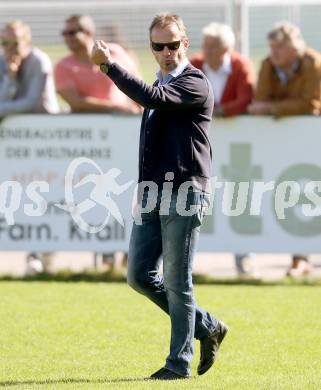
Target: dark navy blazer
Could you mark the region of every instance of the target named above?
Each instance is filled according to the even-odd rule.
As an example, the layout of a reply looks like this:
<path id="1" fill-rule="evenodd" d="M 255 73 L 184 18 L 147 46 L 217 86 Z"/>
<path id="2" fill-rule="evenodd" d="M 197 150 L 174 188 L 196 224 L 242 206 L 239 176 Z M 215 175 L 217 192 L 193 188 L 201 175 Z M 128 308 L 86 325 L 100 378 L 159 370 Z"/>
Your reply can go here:
<path id="1" fill-rule="evenodd" d="M 189 63 L 181 74 L 174 78 L 167 84 L 150 86 L 130 74 L 118 64 L 114 63 L 109 68 L 108 75 L 124 93 L 145 108 L 142 119 L 140 135 L 139 156 L 139 176 L 138 181 L 154 181 L 159 185 L 163 184 L 166 172 L 174 172 L 173 184 L 176 188 L 185 181 L 191 181 L 203 187 L 208 184 L 211 173 L 211 165 L 212 153 L 208 135 L 208 130 L 211 123 L 214 104 L 213 92 L 205 75 Z M 150 109 L 154 110 L 150 115 Z"/>

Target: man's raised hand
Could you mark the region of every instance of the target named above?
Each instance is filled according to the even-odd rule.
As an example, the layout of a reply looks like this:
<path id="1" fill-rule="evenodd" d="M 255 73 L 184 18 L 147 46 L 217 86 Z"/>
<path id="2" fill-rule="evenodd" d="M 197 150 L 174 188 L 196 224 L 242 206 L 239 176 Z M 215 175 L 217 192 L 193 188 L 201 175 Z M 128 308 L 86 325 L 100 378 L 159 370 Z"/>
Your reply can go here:
<path id="1" fill-rule="evenodd" d="M 92 52 L 91 59 L 93 63 L 99 66 L 104 63 L 111 64 L 112 60 L 110 52 L 108 46 L 104 41 L 100 40 L 96 40 L 93 47 Z"/>

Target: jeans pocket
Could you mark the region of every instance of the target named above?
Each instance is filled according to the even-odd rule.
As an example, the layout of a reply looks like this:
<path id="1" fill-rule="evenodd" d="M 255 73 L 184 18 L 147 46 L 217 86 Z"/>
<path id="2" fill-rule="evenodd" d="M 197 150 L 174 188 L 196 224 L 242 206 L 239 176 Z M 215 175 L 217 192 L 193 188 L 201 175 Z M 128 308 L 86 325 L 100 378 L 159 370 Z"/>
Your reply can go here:
<path id="1" fill-rule="evenodd" d="M 207 210 L 208 206 L 207 202 L 202 197 L 200 202 L 197 207 L 197 209 L 195 215 L 194 227 L 200 227 L 202 224 L 205 214 Z"/>

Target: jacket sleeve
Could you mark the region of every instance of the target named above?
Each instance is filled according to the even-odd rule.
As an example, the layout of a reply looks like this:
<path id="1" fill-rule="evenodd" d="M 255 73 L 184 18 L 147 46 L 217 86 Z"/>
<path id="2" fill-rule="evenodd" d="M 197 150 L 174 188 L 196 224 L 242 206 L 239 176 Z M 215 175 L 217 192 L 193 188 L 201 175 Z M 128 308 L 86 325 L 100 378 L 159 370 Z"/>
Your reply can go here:
<path id="1" fill-rule="evenodd" d="M 259 73 L 257 84 L 254 96 L 254 99 L 258 101 L 267 101 L 271 100 L 271 84 L 270 80 L 271 76 L 271 66 L 268 61 L 269 60 L 264 60 L 262 63 Z"/>
<path id="2" fill-rule="evenodd" d="M 255 94 L 255 100 L 270 102 L 272 106 L 272 114 L 278 117 L 289 115 L 294 115 L 315 114 L 320 111 L 321 81 L 320 67 L 316 64 L 311 65 L 311 67 L 307 67 L 302 77 L 302 89 L 299 96 L 280 99 L 273 99 L 272 83 L 270 82 L 271 76 L 271 66 L 267 60 L 263 61 L 259 76 L 257 87 Z"/>
<path id="3" fill-rule="evenodd" d="M 0 79 L 0 102 L 6 102 L 7 100 L 11 100 L 15 95 L 17 91 L 18 86 L 16 80 L 14 80 L 10 79 L 8 75 L 5 72 Z"/>
<path id="4" fill-rule="evenodd" d="M 221 104 L 224 111 L 224 116 L 228 116 L 244 114 L 249 103 L 250 105 L 253 95 L 254 72 L 250 63 L 242 63 L 238 72 L 236 76 L 237 80 L 236 91 L 236 98 L 230 101 Z"/>
<path id="5" fill-rule="evenodd" d="M 0 116 L 11 115 L 11 114 L 36 111 L 38 103 L 39 102 L 44 91 L 47 80 L 48 74 L 51 69 L 51 64 L 48 57 L 48 61 L 36 61 L 32 66 L 32 70 L 28 77 L 28 85 L 27 83 L 25 94 L 14 99 L 11 98 L 1 102 L 0 107 Z M 19 87 L 17 84 L 17 90 Z"/>
<path id="6" fill-rule="evenodd" d="M 40 74 L 36 76 L 34 75 L 29 81 L 28 89 L 26 95 L 18 98 L 14 100 L 9 100 L 1 102 L 0 107 L 0 116 L 10 115 L 10 114 L 26 112 L 31 112 L 35 110 L 38 102 L 44 89 L 46 81 L 46 74 Z"/>
<path id="7" fill-rule="evenodd" d="M 187 74 L 181 77 L 178 77 L 170 83 L 160 86 L 149 86 L 141 80 L 130 74 L 118 64 L 113 63 L 110 68 L 107 74 L 120 90 L 132 99 L 146 108 L 163 110 L 182 109 L 194 106 L 201 106 L 206 100 L 209 94 L 209 86 L 204 76 L 200 73 Z"/>

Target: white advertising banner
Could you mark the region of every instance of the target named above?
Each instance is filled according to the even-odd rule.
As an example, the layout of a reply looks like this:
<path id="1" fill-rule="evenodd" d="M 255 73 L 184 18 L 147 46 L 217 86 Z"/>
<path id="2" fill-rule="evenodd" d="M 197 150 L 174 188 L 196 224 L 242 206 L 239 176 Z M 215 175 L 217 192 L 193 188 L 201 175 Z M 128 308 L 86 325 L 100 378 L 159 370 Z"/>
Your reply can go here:
<path id="1" fill-rule="evenodd" d="M 0 125 L 0 250 L 54 251 L 67 250 L 78 250 L 104 252 L 127 249 L 132 225 L 131 209 L 137 178 L 140 117 L 78 114 L 74 115 L 22 115 L 5 118 Z M 310 253 L 321 252 L 321 159 L 320 155 L 321 135 L 321 119 L 312 117 L 295 117 L 279 120 L 268 118 L 239 117 L 228 120 L 214 120 L 210 136 L 213 149 L 213 206 L 203 225 L 199 246 L 200 251 L 263 252 L 297 252 Z M 98 227 L 94 232 L 90 230 L 90 226 Z"/>

